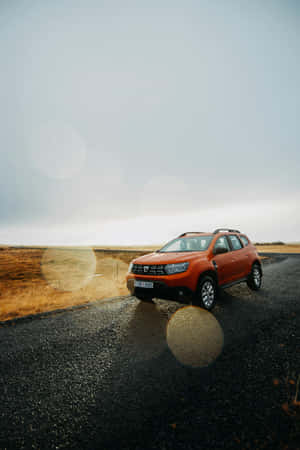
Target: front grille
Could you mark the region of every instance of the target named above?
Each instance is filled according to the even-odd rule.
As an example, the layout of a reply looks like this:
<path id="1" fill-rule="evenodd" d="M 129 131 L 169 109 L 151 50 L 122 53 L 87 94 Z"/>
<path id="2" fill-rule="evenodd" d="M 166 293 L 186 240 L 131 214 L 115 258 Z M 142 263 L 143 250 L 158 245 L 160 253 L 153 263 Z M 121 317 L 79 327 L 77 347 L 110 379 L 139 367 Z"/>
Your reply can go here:
<path id="1" fill-rule="evenodd" d="M 164 265 L 149 265 L 137 264 L 133 264 L 132 271 L 132 273 L 136 274 L 149 275 L 166 275 L 166 273 L 164 269 Z M 148 270 L 145 270 L 145 267 L 148 268 Z"/>

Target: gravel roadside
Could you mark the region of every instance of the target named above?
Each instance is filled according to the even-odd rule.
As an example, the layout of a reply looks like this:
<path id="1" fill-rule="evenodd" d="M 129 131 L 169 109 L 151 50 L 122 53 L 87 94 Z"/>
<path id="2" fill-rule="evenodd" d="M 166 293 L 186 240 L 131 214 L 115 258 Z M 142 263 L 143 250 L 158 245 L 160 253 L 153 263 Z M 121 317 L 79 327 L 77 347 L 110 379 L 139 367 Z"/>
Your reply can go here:
<path id="1" fill-rule="evenodd" d="M 157 301 L 156 306 L 142 305 L 134 298 L 92 305 L 88 308 L 50 315 L 31 321 L 21 321 L 0 329 L 0 449 L 28 448 L 175 449 L 261 448 L 274 449 L 300 449 L 300 409 L 294 402 L 300 371 L 300 301 L 300 257 L 294 256 L 264 264 L 264 283 L 261 291 L 253 293 L 241 285 L 224 291 L 214 313 L 223 330 L 225 339 L 223 352 L 216 361 L 207 368 L 195 369 L 180 364 L 169 350 L 165 338 L 166 322 L 180 306 L 176 303 Z"/>

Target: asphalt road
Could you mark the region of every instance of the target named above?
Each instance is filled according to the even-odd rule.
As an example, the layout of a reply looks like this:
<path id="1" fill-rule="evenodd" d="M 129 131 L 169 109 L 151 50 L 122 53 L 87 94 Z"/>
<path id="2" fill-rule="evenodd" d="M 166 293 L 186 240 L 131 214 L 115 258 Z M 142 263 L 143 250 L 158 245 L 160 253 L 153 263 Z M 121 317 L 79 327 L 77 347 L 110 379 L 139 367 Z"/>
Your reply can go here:
<path id="1" fill-rule="evenodd" d="M 141 303 L 132 297 L 97 303 L 85 308 L 41 316 L 32 320 L 19 320 L 0 327 L 0 450 L 25 448 L 50 449 L 74 448 L 83 449 L 139 449 L 300 448 L 300 434 L 299 411 L 290 405 L 295 393 L 297 377 L 300 373 L 300 255 L 290 255 L 265 264 L 263 286 L 259 292 L 251 292 L 246 285 L 235 286 L 223 292 L 213 314 L 221 326 L 224 336 L 224 347 L 216 361 L 203 368 L 193 368 L 178 361 L 168 346 L 166 338 L 166 328 L 168 321 L 183 304 L 158 300 L 154 305 Z"/>

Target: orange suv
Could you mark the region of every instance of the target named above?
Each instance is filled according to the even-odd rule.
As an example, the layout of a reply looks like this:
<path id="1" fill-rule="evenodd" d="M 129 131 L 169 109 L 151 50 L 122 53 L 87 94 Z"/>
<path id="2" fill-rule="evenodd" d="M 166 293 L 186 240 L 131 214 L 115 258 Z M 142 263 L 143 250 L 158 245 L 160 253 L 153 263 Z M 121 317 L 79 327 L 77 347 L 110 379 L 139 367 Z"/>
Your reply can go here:
<path id="1" fill-rule="evenodd" d="M 247 236 L 237 230 L 224 228 L 216 230 L 212 233 L 200 232 L 185 232 L 155 252 L 134 259 L 130 264 L 126 279 L 128 288 L 131 294 L 143 301 L 151 301 L 155 297 L 167 299 L 189 300 L 208 310 L 212 309 L 216 302 L 218 287 L 225 288 L 245 281 L 251 289 L 256 290 L 260 288 L 262 280 L 262 269 L 260 259 L 256 249 Z"/>

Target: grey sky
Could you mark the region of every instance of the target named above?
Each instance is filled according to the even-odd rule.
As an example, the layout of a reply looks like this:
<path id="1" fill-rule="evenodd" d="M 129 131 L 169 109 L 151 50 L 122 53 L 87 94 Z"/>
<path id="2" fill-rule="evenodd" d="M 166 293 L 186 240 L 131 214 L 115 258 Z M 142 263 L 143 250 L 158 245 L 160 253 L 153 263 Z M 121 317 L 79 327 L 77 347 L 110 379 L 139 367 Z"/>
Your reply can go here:
<path id="1" fill-rule="evenodd" d="M 0 2 L 0 44 L 1 60 L 0 83 L 0 135 L 1 141 L 0 242 L 33 243 L 115 243 L 162 242 L 184 227 L 201 229 L 205 226 L 223 225 L 240 226 L 255 239 L 300 240 L 299 122 L 300 102 L 300 4 L 296 1 L 177 1 L 28 1 Z"/>

